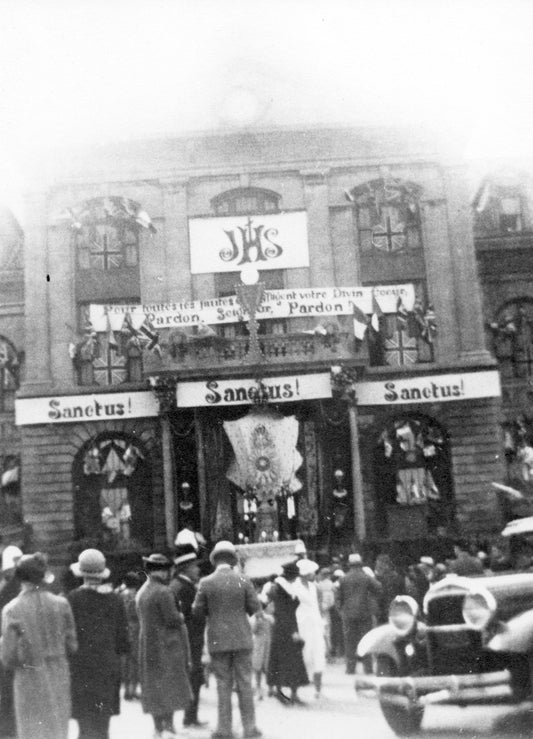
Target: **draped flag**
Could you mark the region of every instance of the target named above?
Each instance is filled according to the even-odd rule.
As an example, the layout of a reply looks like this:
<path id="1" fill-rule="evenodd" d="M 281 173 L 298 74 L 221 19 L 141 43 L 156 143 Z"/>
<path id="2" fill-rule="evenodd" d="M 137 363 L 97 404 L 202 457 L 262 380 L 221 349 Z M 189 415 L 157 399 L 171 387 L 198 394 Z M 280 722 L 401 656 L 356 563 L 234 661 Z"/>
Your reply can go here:
<path id="1" fill-rule="evenodd" d="M 368 319 L 366 315 L 359 307 L 354 304 L 353 311 L 353 328 L 355 337 L 359 340 L 361 340 L 364 338 L 368 325 Z"/>
<path id="2" fill-rule="evenodd" d="M 406 307 L 403 301 L 401 295 L 397 302 L 397 325 L 399 330 L 405 330 L 407 326 L 408 312 Z"/>
<path id="3" fill-rule="evenodd" d="M 161 348 L 159 344 L 159 335 L 155 331 L 152 325 L 147 318 L 140 327 L 137 332 L 141 339 L 144 339 L 147 343 L 146 348 L 161 357 Z"/>
<path id="4" fill-rule="evenodd" d="M 283 491 L 293 493 L 301 489 L 302 484 L 295 475 L 303 460 L 296 448 L 299 426 L 295 416 L 284 417 L 268 410 L 262 411 L 252 410 L 247 416 L 235 421 L 225 421 L 223 426 L 232 446 L 235 456 L 226 473 L 227 478 L 244 491 L 253 489 L 259 500 L 278 495 Z"/>
<path id="5" fill-rule="evenodd" d="M 384 314 L 375 296 L 373 294 L 372 299 L 372 308 L 371 325 L 373 329 L 376 333 L 379 333 L 380 327 L 380 321 Z"/>
<path id="6" fill-rule="evenodd" d="M 115 337 L 115 335 L 112 329 L 109 314 L 106 314 L 106 338 L 107 336 L 108 347 L 118 354 L 119 349 L 119 345 Z"/>

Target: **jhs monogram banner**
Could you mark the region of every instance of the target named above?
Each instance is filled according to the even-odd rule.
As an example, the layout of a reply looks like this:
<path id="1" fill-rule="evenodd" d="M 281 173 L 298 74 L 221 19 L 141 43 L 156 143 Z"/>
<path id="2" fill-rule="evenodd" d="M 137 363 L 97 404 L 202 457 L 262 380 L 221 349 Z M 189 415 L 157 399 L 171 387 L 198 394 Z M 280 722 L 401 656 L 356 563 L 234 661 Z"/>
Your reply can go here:
<path id="1" fill-rule="evenodd" d="M 415 299 L 413 284 L 364 287 L 309 288 L 292 290 L 268 290 L 256 314 L 260 320 L 310 316 L 323 318 L 338 315 L 353 315 L 354 305 L 367 315 L 373 313 L 373 298 L 383 313 L 397 313 L 399 297 L 407 311 L 412 311 Z M 223 298 L 141 305 L 94 304 L 90 306 L 90 321 L 95 331 L 105 331 L 109 329 L 107 315 L 112 330 L 117 331 L 122 327 L 127 314 L 136 330 L 147 320 L 156 328 L 187 328 L 204 323 L 210 325 L 233 323 L 246 318 L 234 296 Z"/>
<path id="2" fill-rule="evenodd" d="M 309 259 L 307 229 L 307 218 L 305 210 L 278 214 L 231 217 L 205 218 L 189 218 L 189 229 L 191 264 L 191 273 L 196 274 L 202 273 L 239 272 L 245 264 L 252 263 L 259 270 L 295 268 L 309 266 Z"/>

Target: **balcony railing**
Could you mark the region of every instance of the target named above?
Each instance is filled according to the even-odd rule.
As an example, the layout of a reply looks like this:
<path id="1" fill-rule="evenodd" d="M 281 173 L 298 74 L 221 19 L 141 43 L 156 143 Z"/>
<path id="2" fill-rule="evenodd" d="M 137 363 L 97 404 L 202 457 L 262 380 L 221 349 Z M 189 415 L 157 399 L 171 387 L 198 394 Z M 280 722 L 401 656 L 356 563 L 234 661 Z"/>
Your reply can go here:
<path id="1" fill-rule="evenodd" d="M 244 366 L 250 362 L 248 357 L 249 345 L 249 336 L 226 338 L 217 336 L 195 337 L 186 337 L 182 334 L 171 335 L 160 339 L 160 352 L 145 351 L 143 359 L 144 372 L 149 373 L 165 370 Z M 298 333 L 290 334 L 263 335 L 258 338 L 262 356 L 261 364 L 268 365 L 309 362 L 327 362 L 366 357 L 366 346 L 354 339 L 353 335 L 346 333 L 339 333 L 324 335 Z"/>

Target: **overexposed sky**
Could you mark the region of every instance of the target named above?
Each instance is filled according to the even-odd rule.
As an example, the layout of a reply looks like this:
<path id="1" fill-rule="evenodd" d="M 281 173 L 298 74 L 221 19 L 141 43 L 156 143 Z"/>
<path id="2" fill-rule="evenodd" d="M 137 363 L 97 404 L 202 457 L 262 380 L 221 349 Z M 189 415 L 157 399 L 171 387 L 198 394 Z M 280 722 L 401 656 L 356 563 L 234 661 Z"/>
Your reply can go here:
<path id="1" fill-rule="evenodd" d="M 409 124 L 456 130 L 466 137 L 465 153 L 470 157 L 533 156 L 533 86 L 531 78 L 533 49 L 533 1 L 521 0 L 249 0 L 0 0 L 0 195 L 17 186 L 24 168 L 37 163 L 56 148 L 222 127 L 333 123 L 340 124 Z"/>

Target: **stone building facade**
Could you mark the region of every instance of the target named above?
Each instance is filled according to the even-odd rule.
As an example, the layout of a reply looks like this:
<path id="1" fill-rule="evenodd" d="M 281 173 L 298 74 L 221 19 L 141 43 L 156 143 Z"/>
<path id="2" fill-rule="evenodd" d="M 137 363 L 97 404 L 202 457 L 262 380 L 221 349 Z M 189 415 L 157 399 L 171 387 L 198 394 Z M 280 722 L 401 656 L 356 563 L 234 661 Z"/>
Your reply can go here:
<path id="1" fill-rule="evenodd" d="M 63 561 L 75 547 L 93 542 L 119 558 L 172 545 L 176 531 L 188 524 L 211 541 L 223 536 L 236 541 L 303 537 L 317 553 L 361 547 L 394 549 L 412 555 L 457 533 L 482 535 L 497 531 L 503 521 L 500 500 L 490 482 L 502 479 L 500 384 L 495 361 L 487 350 L 469 204 L 461 165 L 436 142 L 401 131 L 339 128 L 198 135 L 103 148 L 62 162 L 54 179 L 26 196 L 26 373 L 16 406 L 22 449 L 24 514 L 39 545 Z"/>

